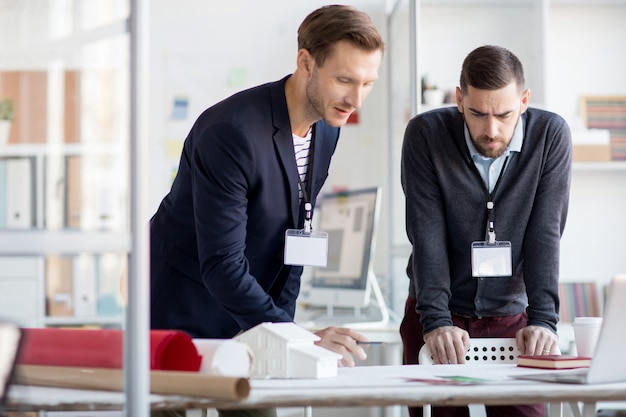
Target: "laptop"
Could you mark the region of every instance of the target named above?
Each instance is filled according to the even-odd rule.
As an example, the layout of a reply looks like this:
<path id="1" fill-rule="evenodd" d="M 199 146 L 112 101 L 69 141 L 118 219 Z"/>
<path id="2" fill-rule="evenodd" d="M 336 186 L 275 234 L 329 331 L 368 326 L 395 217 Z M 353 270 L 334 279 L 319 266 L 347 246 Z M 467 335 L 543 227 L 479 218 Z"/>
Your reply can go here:
<path id="1" fill-rule="evenodd" d="M 4 415 L 3 413 L 8 389 L 17 359 L 21 338 L 21 330 L 16 324 L 4 321 L 0 321 L 0 415 Z"/>
<path id="2" fill-rule="evenodd" d="M 591 363 L 588 368 L 555 371 L 533 374 L 517 375 L 513 378 L 548 382 L 587 384 L 592 384 L 618 382 L 626 382 L 626 361 L 624 355 L 626 344 L 626 334 L 624 330 L 624 320 L 626 313 L 626 274 L 613 275 L 607 294 L 607 298 L 603 316 L 603 321 L 599 337 Z"/>

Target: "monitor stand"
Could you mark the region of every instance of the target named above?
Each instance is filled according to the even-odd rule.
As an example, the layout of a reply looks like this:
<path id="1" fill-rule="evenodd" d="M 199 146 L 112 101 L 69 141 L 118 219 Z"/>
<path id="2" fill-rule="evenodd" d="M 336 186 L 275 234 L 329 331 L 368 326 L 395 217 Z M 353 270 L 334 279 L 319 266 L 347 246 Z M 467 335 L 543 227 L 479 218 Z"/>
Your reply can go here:
<path id="1" fill-rule="evenodd" d="M 377 279 L 373 271 L 368 272 L 368 290 L 370 302 L 368 305 L 374 307 L 380 314 L 380 319 L 374 320 L 370 320 L 372 314 L 364 314 L 361 307 L 356 307 L 350 308 L 353 314 L 348 314 L 346 308 L 342 307 L 340 313 L 336 312 L 336 307 L 330 303 L 326 305 L 326 314 L 323 316 L 319 316 L 313 319 L 315 324 L 326 325 L 337 325 L 356 329 L 365 328 L 384 328 L 389 324 L 390 318 L 390 314 Z"/>
<path id="2" fill-rule="evenodd" d="M 374 305 L 380 313 L 380 319 L 372 321 L 357 321 L 343 324 L 345 327 L 356 328 L 356 329 L 361 328 L 384 327 L 389 324 L 390 317 L 389 310 L 384 299 L 378 280 L 373 271 L 368 272 L 368 284 L 370 288 L 370 302 L 374 304 Z M 372 295 L 374 296 L 374 300 L 372 300 Z"/>

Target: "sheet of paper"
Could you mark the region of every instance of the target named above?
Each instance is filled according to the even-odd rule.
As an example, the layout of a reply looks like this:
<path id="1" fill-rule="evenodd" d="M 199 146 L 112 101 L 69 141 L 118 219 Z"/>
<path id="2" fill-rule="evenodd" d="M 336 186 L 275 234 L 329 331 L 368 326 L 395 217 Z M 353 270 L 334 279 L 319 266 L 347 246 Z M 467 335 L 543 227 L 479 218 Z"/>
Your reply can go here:
<path id="1" fill-rule="evenodd" d="M 251 385 L 253 389 L 294 389 L 362 387 L 386 387 L 405 386 L 409 384 L 422 384 L 427 385 L 435 380 L 448 381 L 467 379 L 489 384 L 514 383 L 520 383 L 508 376 L 515 371 L 517 365 L 474 365 L 466 364 L 464 365 L 423 365 L 401 366 L 359 366 L 352 368 L 340 368 L 337 377 L 316 380 L 308 379 L 251 379 Z"/>

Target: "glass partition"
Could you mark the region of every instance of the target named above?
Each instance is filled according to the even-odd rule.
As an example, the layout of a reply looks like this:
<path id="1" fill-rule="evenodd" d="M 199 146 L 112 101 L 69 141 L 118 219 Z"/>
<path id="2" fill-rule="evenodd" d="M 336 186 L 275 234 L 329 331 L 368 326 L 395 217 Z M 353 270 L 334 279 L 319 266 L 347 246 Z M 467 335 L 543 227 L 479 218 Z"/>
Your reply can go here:
<path id="1" fill-rule="evenodd" d="M 121 325 L 121 305 L 117 296 L 122 268 L 129 250 L 129 46 L 128 27 L 129 5 L 127 0 L 17 0 L 0 4 L 0 27 L 7 36 L 0 37 L 0 232 L 4 237 L 0 246 L 0 254 L 7 267 L 0 270 L 0 293 L 22 287 L 29 281 L 41 288 L 31 293 L 20 293 L 17 308 L 6 308 L 0 302 L 0 316 L 11 318 L 30 326 L 100 324 Z"/>

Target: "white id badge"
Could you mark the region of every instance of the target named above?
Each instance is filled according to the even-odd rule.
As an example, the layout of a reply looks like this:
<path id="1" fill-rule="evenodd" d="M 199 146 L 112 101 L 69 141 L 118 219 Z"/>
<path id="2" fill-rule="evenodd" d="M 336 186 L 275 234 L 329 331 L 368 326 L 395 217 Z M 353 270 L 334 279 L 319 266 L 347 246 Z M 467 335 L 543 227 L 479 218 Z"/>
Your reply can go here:
<path id="1" fill-rule="evenodd" d="M 479 241 L 472 243 L 471 251 L 472 273 L 472 277 L 503 277 L 512 275 L 512 256 L 511 243 L 508 241 L 497 241 L 491 245 L 487 242 Z"/>
<path id="2" fill-rule="evenodd" d="M 305 232 L 304 230 L 292 229 L 287 229 L 285 236 L 284 261 L 285 265 L 302 265 L 327 267 L 328 245 L 328 234 L 325 232 L 317 231 Z"/>

